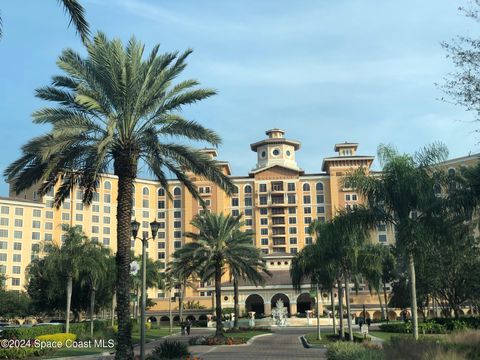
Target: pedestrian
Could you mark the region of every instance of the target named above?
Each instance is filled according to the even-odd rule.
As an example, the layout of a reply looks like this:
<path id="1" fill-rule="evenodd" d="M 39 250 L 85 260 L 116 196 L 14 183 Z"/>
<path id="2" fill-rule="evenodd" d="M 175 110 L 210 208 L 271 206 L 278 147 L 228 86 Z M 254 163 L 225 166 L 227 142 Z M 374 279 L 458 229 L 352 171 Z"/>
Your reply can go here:
<path id="1" fill-rule="evenodd" d="M 192 323 L 190 318 L 189 320 L 188 318 L 186 326 L 187 335 L 190 335 L 191 327 Z"/>
<path id="2" fill-rule="evenodd" d="M 185 331 L 186 325 L 185 327 L 185 322 L 182 321 L 180 324 L 181 324 L 181 335 L 185 335 Z"/>
<path id="3" fill-rule="evenodd" d="M 362 328 L 362 327 L 364 323 L 364 319 L 365 318 L 361 317 L 359 319 L 359 326 L 361 332 Z"/>

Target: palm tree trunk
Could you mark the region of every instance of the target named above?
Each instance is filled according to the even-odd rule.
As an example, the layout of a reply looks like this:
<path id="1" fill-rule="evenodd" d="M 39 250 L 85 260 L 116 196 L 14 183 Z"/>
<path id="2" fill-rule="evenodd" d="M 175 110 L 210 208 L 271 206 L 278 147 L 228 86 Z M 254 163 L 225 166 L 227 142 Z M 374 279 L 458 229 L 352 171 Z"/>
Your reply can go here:
<path id="1" fill-rule="evenodd" d="M 113 328 L 114 324 L 115 314 L 114 316 L 115 307 L 116 293 L 114 292 L 112 296 L 111 309 L 111 325 Z"/>
<path id="2" fill-rule="evenodd" d="M 318 283 L 316 285 L 316 293 L 317 297 L 316 302 L 316 308 L 317 326 L 317 340 L 321 340 L 320 318 L 320 304 L 319 306 L 320 300 L 320 293 Z"/>
<path id="3" fill-rule="evenodd" d="M 184 322 L 183 321 L 184 302 L 184 294 L 186 286 L 186 280 L 183 280 L 181 284 L 180 285 L 179 307 L 179 315 L 180 323 Z"/>
<path id="4" fill-rule="evenodd" d="M 418 315 L 417 310 L 416 287 L 416 280 L 414 260 L 412 253 L 409 256 L 409 265 L 411 296 L 411 308 L 413 328 L 413 333 L 415 340 L 418 340 Z"/>
<path id="5" fill-rule="evenodd" d="M 93 316 L 94 318 L 95 297 L 95 293 L 96 289 L 93 287 L 92 287 L 90 299 L 90 335 L 93 336 L 94 328 L 94 321 Z"/>
<path id="6" fill-rule="evenodd" d="M 137 164 L 138 158 L 133 150 L 114 153 L 114 172 L 118 177 L 117 216 L 117 252 L 116 256 L 117 274 L 117 282 L 116 286 L 117 294 L 117 315 L 118 325 L 117 342 L 115 360 L 129 360 L 133 359 L 133 350 L 131 336 L 130 301 L 130 265 L 131 231 L 131 227 L 133 188 L 134 181 L 137 173 Z"/>
<path id="7" fill-rule="evenodd" d="M 66 316 L 66 321 L 65 332 L 69 334 L 70 322 L 70 317 L 71 299 L 72 295 L 73 279 L 71 274 L 69 274 L 67 280 L 67 287 Z"/>
<path id="8" fill-rule="evenodd" d="M 216 324 L 216 330 L 215 337 L 219 337 L 222 338 L 223 336 L 222 310 L 221 299 L 221 265 L 216 263 L 215 274 L 215 298 L 216 302 L 215 306 Z"/>
<path id="9" fill-rule="evenodd" d="M 344 340 L 344 332 L 343 313 L 343 289 L 342 284 L 340 280 L 338 280 L 338 292 L 339 312 L 339 325 L 340 335 L 340 339 Z"/>
<path id="10" fill-rule="evenodd" d="M 377 292 L 376 290 L 379 302 L 380 309 L 381 313 L 381 319 L 384 320 L 385 318 L 385 314 L 383 305 L 382 301 L 382 297 L 380 291 L 378 290 Z"/>
<path id="11" fill-rule="evenodd" d="M 383 287 L 384 298 L 385 304 L 385 309 L 387 323 L 389 321 L 389 317 L 388 302 L 387 292 L 386 288 L 386 284 L 384 282 Z"/>
<path id="12" fill-rule="evenodd" d="M 353 330 L 351 313 L 350 304 L 350 292 L 349 279 L 348 275 L 345 275 L 345 295 L 346 299 L 347 315 L 347 320 L 349 335 L 349 340 L 353 342 Z"/>
<path id="13" fill-rule="evenodd" d="M 332 286 L 331 291 L 331 295 L 330 293 L 331 298 L 332 314 L 333 332 L 333 334 L 335 334 L 337 333 L 336 324 L 335 306 L 334 293 L 334 289 Z"/>
<path id="14" fill-rule="evenodd" d="M 239 306 L 239 288 L 238 279 L 235 275 L 233 278 L 234 294 L 234 328 L 237 329 L 238 329 Z"/>

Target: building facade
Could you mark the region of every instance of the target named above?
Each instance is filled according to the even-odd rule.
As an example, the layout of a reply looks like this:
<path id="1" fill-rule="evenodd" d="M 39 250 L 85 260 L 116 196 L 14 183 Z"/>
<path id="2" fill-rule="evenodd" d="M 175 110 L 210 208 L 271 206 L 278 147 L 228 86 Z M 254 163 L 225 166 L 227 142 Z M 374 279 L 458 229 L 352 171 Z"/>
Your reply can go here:
<path id="1" fill-rule="evenodd" d="M 362 167 L 369 171 L 375 157 L 357 154 L 358 143 L 339 143 L 334 146 L 335 155 L 324 159 L 319 173 L 305 173 L 297 163 L 295 154 L 301 147 L 300 142 L 285 138 L 283 130 L 273 129 L 266 132 L 267 138 L 250 145 L 251 149 L 257 156 L 257 164 L 246 176 L 232 176 L 230 163 L 218 160 L 218 165 L 224 173 L 230 176 L 237 188 L 236 194 L 229 198 L 217 185 L 189 173 L 210 211 L 236 215 L 243 214 L 245 223 L 244 229 L 255 232 L 255 244 L 269 259 L 269 266 L 272 271 L 287 271 L 294 254 L 313 241 L 307 230 L 313 220 L 328 221 L 341 209 L 353 207 L 362 202 L 361 197 L 343 184 L 342 179 L 349 171 Z M 82 204 L 83 192 L 77 188 L 58 210 L 53 205 L 53 191 L 41 197 L 35 188 L 20 194 L 9 193 L 9 197 L 0 198 L 0 272 L 6 276 L 6 288 L 13 290 L 23 290 L 26 284 L 26 269 L 31 259 L 41 255 L 42 243 L 52 241 L 62 241 L 62 224 L 79 225 L 92 240 L 102 244 L 114 253 L 116 249 L 116 209 L 117 177 L 105 173 L 90 206 Z M 148 257 L 168 264 L 171 259 L 172 253 L 188 241 L 182 234 L 193 229 L 189 221 L 202 210 L 201 206 L 177 180 L 168 181 L 171 199 L 156 180 L 137 179 L 135 185 L 134 212 L 133 216 L 141 225 L 140 232 L 149 231 L 149 223 L 155 219 L 161 223 L 157 238 L 148 244 Z M 196 290 L 188 289 L 187 300 L 198 301 L 205 306 L 212 307 L 211 288 L 206 284 L 199 284 Z M 394 242 L 393 230 L 388 226 L 379 223 L 377 231 L 372 234 L 372 241 L 387 245 Z M 167 309 L 170 296 L 157 289 L 151 289 L 148 296 L 157 300 L 156 310 Z M 449 166 L 478 161 L 478 154 L 449 162 Z M 132 241 L 132 249 L 137 254 L 141 254 L 141 241 Z M 248 292 L 242 290 L 243 304 L 248 311 Z M 213 149 L 204 149 L 206 153 L 215 159 L 218 153 Z M 233 303 L 227 294 L 224 300 L 227 305 Z M 271 285 L 291 288 L 290 283 Z M 277 273 L 283 282 L 288 282 L 283 274 Z M 270 304 L 270 297 L 263 302 Z M 291 305 L 297 300 L 289 299 Z"/>

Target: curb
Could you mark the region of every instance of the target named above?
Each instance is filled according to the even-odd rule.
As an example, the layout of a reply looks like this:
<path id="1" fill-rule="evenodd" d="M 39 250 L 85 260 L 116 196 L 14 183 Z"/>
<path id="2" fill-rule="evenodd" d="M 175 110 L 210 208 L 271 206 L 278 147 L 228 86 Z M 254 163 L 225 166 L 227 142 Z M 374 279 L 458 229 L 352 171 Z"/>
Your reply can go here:
<path id="1" fill-rule="evenodd" d="M 320 345 L 310 344 L 307 339 L 306 339 L 304 335 L 303 335 L 299 337 L 299 339 L 303 346 L 308 349 L 312 348 L 317 349 L 325 349 L 328 348 L 324 345 Z"/>

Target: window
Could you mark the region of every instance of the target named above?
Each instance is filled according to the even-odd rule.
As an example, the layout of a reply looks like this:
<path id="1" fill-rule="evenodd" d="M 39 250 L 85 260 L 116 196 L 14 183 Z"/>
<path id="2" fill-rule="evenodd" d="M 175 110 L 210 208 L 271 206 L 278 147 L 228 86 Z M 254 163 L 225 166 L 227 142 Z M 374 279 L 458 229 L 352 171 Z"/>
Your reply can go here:
<path id="1" fill-rule="evenodd" d="M 33 217 L 41 217 L 41 210 L 35 209 L 33 211 Z"/>
<path id="2" fill-rule="evenodd" d="M 312 237 L 306 237 L 305 240 L 306 245 L 311 245 L 313 242 Z"/>
<path id="3" fill-rule="evenodd" d="M 160 229 L 164 229 L 166 224 L 166 223 L 162 221 L 163 222 L 159 222 L 159 227 Z"/>
<path id="4" fill-rule="evenodd" d="M 1 214 L 9 214 L 9 207 L 7 206 L 1 206 L 0 210 Z"/>
<path id="5" fill-rule="evenodd" d="M 40 240 L 40 232 L 32 232 L 32 240 Z"/>
<path id="6" fill-rule="evenodd" d="M 0 249 L 5 250 L 7 249 L 8 245 L 9 244 L 5 241 L 0 241 Z"/>
<path id="7" fill-rule="evenodd" d="M 352 197 L 352 201 L 357 201 L 357 194 L 352 194 L 351 197 Z"/>
<path id="8" fill-rule="evenodd" d="M 304 214 L 311 214 L 311 207 L 305 207 L 304 210 Z"/>
<path id="9" fill-rule="evenodd" d="M 44 240 L 47 241 L 52 241 L 53 239 L 53 235 L 50 233 L 45 233 L 44 236 Z"/>
<path id="10" fill-rule="evenodd" d="M 104 194 L 104 203 L 110 203 L 111 201 L 111 195 L 109 194 Z"/>
<path id="11" fill-rule="evenodd" d="M 322 182 L 318 182 L 316 185 L 316 191 L 319 192 L 323 191 L 324 190 L 324 186 Z"/>
<path id="12" fill-rule="evenodd" d="M 166 237 L 166 233 L 163 231 L 159 232 L 158 231 L 157 237 L 160 239 L 165 239 Z"/>
<path id="13" fill-rule="evenodd" d="M 181 228 L 182 224 L 182 222 L 180 221 L 174 221 L 174 228 Z"/>
<path id="14" fill-rule="evenodd" d="M 180 231 L 174 231 L 173 235 L 175 239 L 176 238 L 181 238 L 182 234 L 182 232 Z"/>
<path id="15" fill-rule="evenodd" d="M 20 278 L 12 278 L 12 286 L 20 286 Z"/>
<path id="16" fill-rule="evenodd" d="M 110 206 L 104 206 L 104 211 L 103 209 L 104 213 L 110 213 Z"/>
<path id="17" fill-rule="evenodd" d="M 268 198 L 266 197 L 268 196 L 261 196 L 259 197 L 260 205 L 267 205 Z"/>
<path id="18" fill-rule="evenodd" d="M 174 196 L 179 196 L 181 195 L 181 191 L 180 187 L 175 187 L 173 192 Z"/>
<path id="19" fill-rule="evenodd" d="M 97 202 L 99 202 L 100 198 L 100 196 L 98 192 L 94 192 L 92 197 L 92 201 Z"/>
<path id="20" fill-rule="evenodd" d="M 290 244 L 297 244 L 297 238 L 295 237 L 290 237 L 289 240 Z"/>
<path id="21" fill-rule="evenodd" d="M 288 204 L 295 204 L 296 202 L 296 195 L 292 195 L 291 194 L 287 195 L 287 198 Z"/>
<path id="22" fill-rule="evenodd" d="M 268 235 L 268 229 L 266 228 L 262 228 L 261 231 L 261 235 Z"/>
<path id="23" fill-rule="evenodd" d="M 21 262 L 21 254 L 13 254 L 13 262 Z"/>
<path id="24" fill-rule="evenodd" d="M 108 246 L 110 245 L 110 239 L 108 238 L 103 238 L 103 245 Z"/>
<path id="25" fill-rule="evenodd" d="M 83 221 L 83 215 L 81 214 L 76 214 L 75 219 L 75 220 L 80 222 Z"/>
<path id="26" fill-rule="evenodd" d="M 77 190 L 76 193 L 76 199 L 78 200 L 82 200 L 84 195 L 83 196 L 83 192 L 81 190 Z"/>
<path id="27" fill-rule="evenodd" d="M 173 207 L 176 208 L 181 208 L 182 204 L 181 205 L 181 200 L 174 200 L 173 203 Z"/>
<path id="28" fill-rule="evenodd" d="M 317 202 L 318 203 L 320 203 L 318 204 L 324 203 L 324 195 L 318 195 L 316 196 Z"/>
<path id="29" fill-rule="evenodd" d="M 149 208 L 149 200 L 147 199 L 143 199 L 142 202 L 142 207 L 145 208 Z"/>
<path id="30" fill-rule="evenodd" d="M 83 204 L 81 203 L 76 203 L 76 210 L 81 211 L 83 210 Z"/>
<path id="31" fill-rule="evenodd" d="M 238 209 L 233 209 L 231 212 L 232 216 L 238 217 L 239 215 L 240 214 Z"/>
<path id="32" fill-rule="evenodd" d="M 166 247 L 166 243 L 164 242 L 158 242 L 158 249 L 165 249 Z"/>
<path id="33" fill-rule="evenodd" d="M 252 206 L 252 198 L 250 197 L 248 197 L 244 199 L 244 202 L 245 206 Z"/>
<path id="34" fill-rule="evenodd" d="M 70 214 L 68 213 L 62 213 L 62 221 L 69 221 L 70 219 Z"/>
<path id="35" fill-rule="evenodd" d="M 319 206 L 321 207 L 317 207 L 317 213 L 325 213 L 325 207 L 323 206 Z"/>
<path id="36" fill-rule="evenodd" d="M 166 256 L 165 252 L 158 252 L 158 259 L 165 259 L 166 257 Z"/>
<path id="37" fill-rule="evenodd" d="M 51 222 L 45 222 L 45 229 L 48 230 L 53 230 L 53 223 Z"/>
<path id="38" fill-rule="evenodd" d="M 291 248 L 290 251 L 291 254 L 297 254 L 298 251 L 297 248 Z"/>
<path id="39" fill-rule="evenodd" d="M 312 222 L 312 218 L 310 217 L 305 217 L 304 219 L 304 223 L 307 224 L 313 223 Z"/>
<path id="40" fill-rule="evenodd" d="M 311 202 L 311 197 L 309 195 L 305 195 L 304 197 L 303 195 L 303 200 L 304 204 L 310 204 Z"/>
<path id="41" fill-rule="evenodd" d="M 380 231 L 385 232 L 386 230 L 386 224 L 378 224 L 377 226 L 377 230 Z"/>
<path id="42" fill-rule="evenodd" d="M 8 226 L 9 224 L 9 218 L 0 218 L 0 225 L 3 226 Z"/>
<path id="43" fill-rule="evenodd" d="M 318 219 L 320 222 L 324 223 L 326 220 L 325 216 L 319 216 Z"/>
<path id="44" fill-rule="evenodd" d="M 232 198 L 231 201 L 232 207 L 238 207 L 239 205 L 239 199 L 237 198 Z"/>
<path id="45" fill-rule="evenodd" d="M 14 233 L 14 238 L 17 239 L 22 239 L 22 231 L 15 230 Z"/>
<path id="46" fill-rule="evenodd" d="M 45 206 L 48 208 L 53 208 L 54 206 L 54 202 L 51 200 L 49 200 L 45 202 Z"/>
<path id="47" fill-rule="evenodd" d="M 99 212 L 99 210 L 100 206 L 98 205 L 92 205 L 92 212 Z"/>
<path id="48" fill-rule="evenodd" d="M 111 190 L 111 183 L 109 181 L 105 181 L 104 184 L 104 189 L 107 190 Z"/>
<path id="49" fill-rule="evenodd" d="M 0 229 L 0 238 L 8 238 L 8 230 L 4 229 Z"/>
<path id="50" fill-rule="evenodd" d="M 262 253 L 264 254 L 268 254 L 269 253 L 269 249 L 261 249 Z"/>
<path id="51" fill-rule="evenodd" d="M 268 238 L 262 238 L 261 241 L 261 245 L 265 246 L 268 245 Z"/>
<path id="52" fill-rule="evenodd" d="M 247 194 L 251 194 L 252 192 L 252 187 L 250 185 L 246 185 L 244 189 L 244 192 Z"/>
<path id="53" fill-rule="evenodd" d="M 15 208 L 15 215 L 18 216 L 23 216 L 23 208 Z"/>
<path id="54" fill-rule="evenodd" d="M 268 225 L 268 218 L 261 218 L 260 221 L 261 225 Z"/>
<path id="55" fill-rule="evenodd" d="M 263 192 L 261 193 L 267 192 L 267 184 L 259 184 L 259 192 Z"/>
<path id="56" fill-rule="evenodd" d="M 93 236 L 91 238 L 92 243 L 98 244 L 99 239 L 97 238 L 99 237 Z"/>
<path id="57" fill-rule="evenodd" d="M 142 192 L 142 193 L 144 196 L 148 196 L 149 195 L 149 191 L 148 187 L 143 187 Z"/>
<path id="58" fill-rule="evenodd" d="M 5 253 L 0 253 L 0 261 L 5 261 L 3 262 L 7 261 L 7 254 Z"/>
<path id="59" fill-rule="evenodd" d="M 245 209 L 244 214 L 245 212 L 245 216 L 251 216 L 253 215 L 253 211 L 250 207 L 250 209 Z"/>
<path id="60" fill-rule="evenodd" d="M 53 211 L 46 211 L 45 215 L 47 219 L 53 219 Z"/>
<path id="61" fill-rule="evenodd" d="M 295 183 L 288 183 L 287 187 L 288 191 L 295 191 Z"/>
<path id="62" fill-rule="evenodd" d="M 63 209 L 68 209 L 66 210 L 70 209 L 70 202 L 67 202 L 67 201 L 63 203 L 62 206 Z"/>
<path id="63" fill-rule="evenodd" d="M 108 227 L 103 227 L 103 234 L 110 234 L 110 228 Z"/>
<path id="64" fill-rule="evenodd" d="M 310 190 L 310 185 L 308 183 L 304 183 L 303 186 L 303 191 L 305 192 L 309 192 Z"/>
<path id="65" fill-rule="evenodd" d="M 387 240 L 387 235 L 385 234 L 379 234 L 378 238 L 379 242 L 386 242 Z"/>
<path id="66" fill-rule="evenodd" d="M 288 213 L 291 214 L 296 214 L 296 208 L 294 207 L 290 207 Z"/>
<path id="67" fill-rule="evenodd" d="M 92 222 L 94 223 L 98 223 L 99 221 L 99 216 L 97 215 L 93 215 L 92 218 Z"/>
<path id="68" fill-rule="evenodd" d="M 174 241 L 174 248 L 177 249 L 181 247 L 182 243 L 181 241 Z"/>
<path id="69" fill-rule="evenodd" d="M 12 272 L 13 274 L 17 274 L 17 275 L 21 273 L 21 267 L 19 266 L 13 266 L 12 268 Z"/>
<path id="70" fill-rule="evenodd" d="M 289 220 L 289 224 L 296 224 L 296 218 L 294 217 L 290 217 Z"/>
<path id="71" fill-rule="evenodd" d="M 260 211 L 260 215 L 268 215 L 268 209 L 266 208 L 261 208 Z"/>
<path id="72" fill-rule="evenodd" d="M 345 196 L 345 200 L 347 201 L 351 201 L 351 195 L 350 194 L 346 194 Z"/>
<path id="73" fill-rule="evenodd" d="M 4 265 L 0 265 L 0 274 L 5 274 L 6 272 L 6 266 Z M 4 283 L 4 279 L 2 279 L 3 281 L 3 285 Z M 1 286 L 1 282 L 0 284 Z"/>
<path id="74" fill-rule="evenodd" d="M 297 234 L 297 228 L 295 227 L 289 227 L 289 234 Z"/>
<path id="75" fill-rule="evenodd" d="M 252 226 L 253 224 L 253 220 L 251 219 L 246 219 L 245 221 L 245 225 L 248 226 Z"/>
<path id="76" fill-rule="evenodd" d="M 165 201 L 163 200 L 159 200 L 157 204 L 159 209 L 165 209 Z"/>
<path id="77" fill-rule="evenodd" d="M 92 233 L 94 234 L 98 234 L 99 232 L 99 227 L 97 226 L 92 226 Z"/>
<path id="78" fill-rule="evenodd" d="M 164 212 L 158 212 L 157 215 L 158 219 L 165 219 L 166 215 L 166 213 Z"/>

